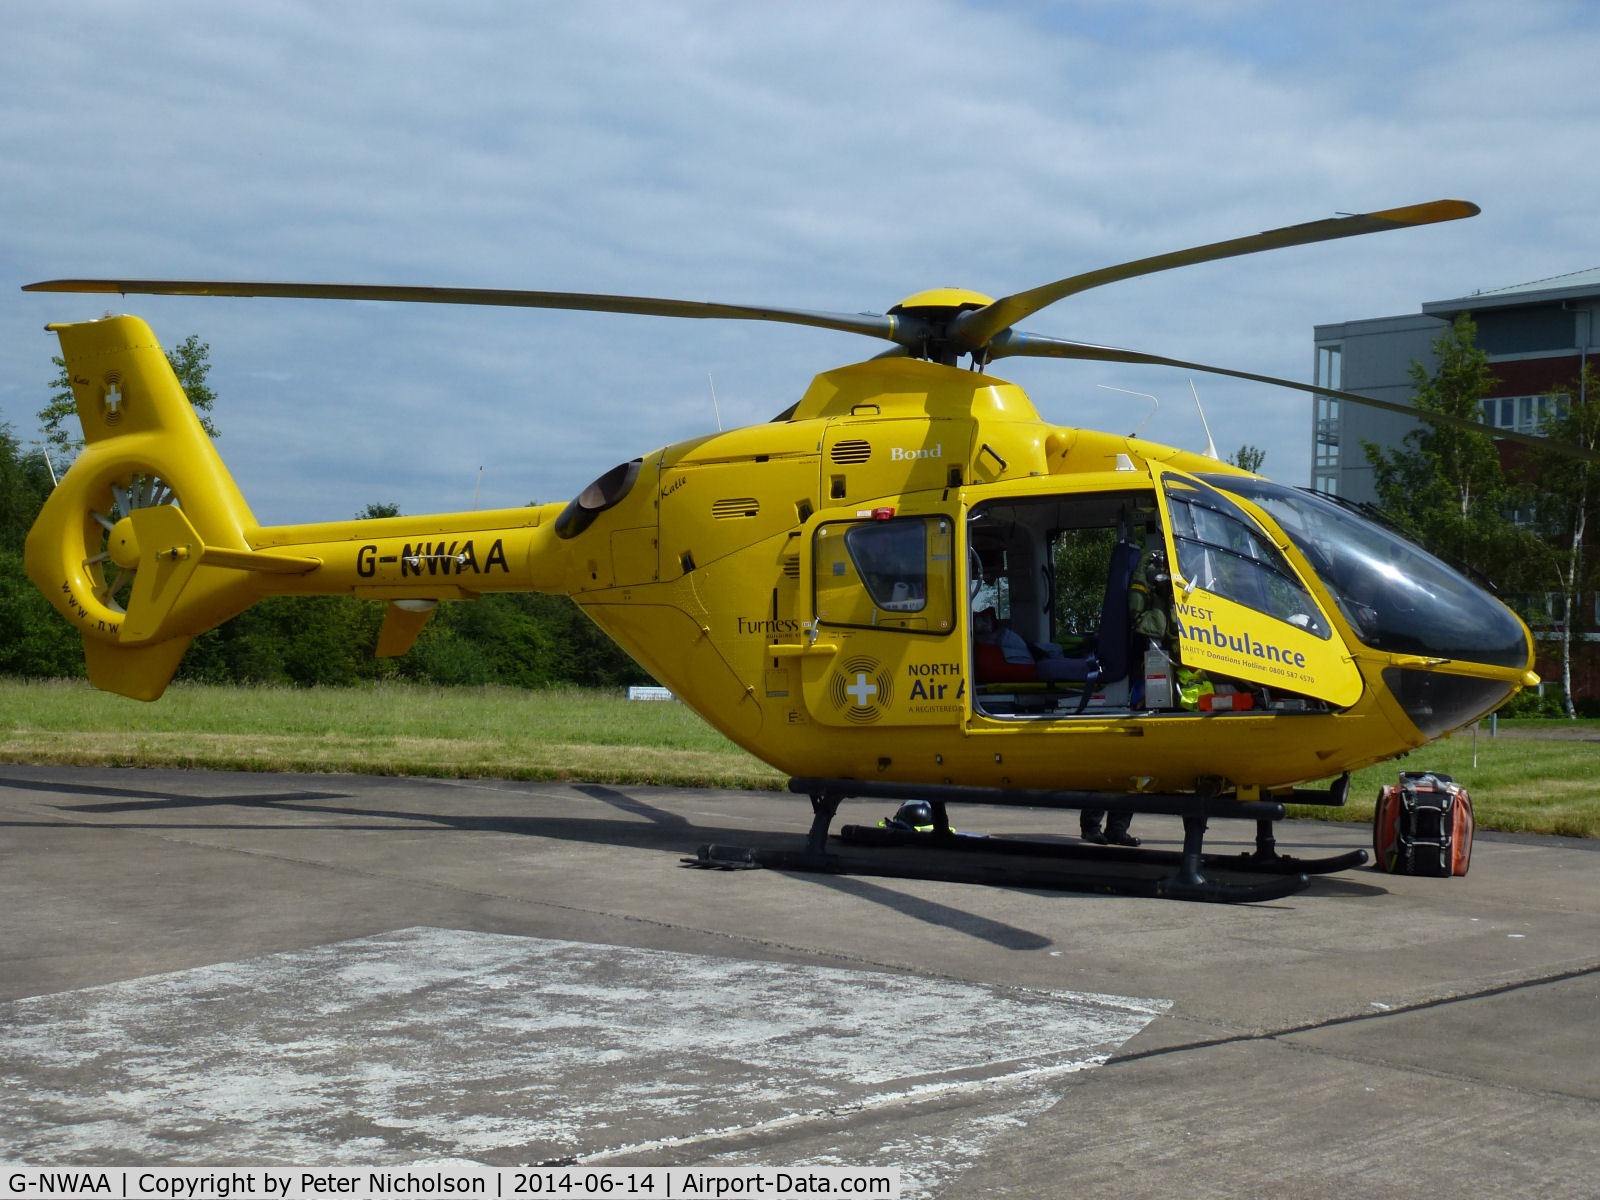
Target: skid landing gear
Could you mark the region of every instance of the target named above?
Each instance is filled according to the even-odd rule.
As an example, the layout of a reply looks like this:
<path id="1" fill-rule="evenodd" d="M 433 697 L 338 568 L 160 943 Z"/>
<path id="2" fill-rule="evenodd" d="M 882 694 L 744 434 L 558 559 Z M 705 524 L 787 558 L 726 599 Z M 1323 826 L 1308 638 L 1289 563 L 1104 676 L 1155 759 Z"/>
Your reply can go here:
<path id="1" fill-rule="evenodd" d="M 1193 883 L 1193 874 L 1204 876 L 1205 870 L 1270 875 L 1321 875 L 1359 867 L 1368 861 L 1368 852 L 1359 849 L 1333 856 L 1306 859 L 1261 852 L 1259 838 L 1256 852 L 1225 855 L 1200 852 L 1198 863 L 1194 863 L 1189 853 L 1148 849 L 1124 849 L 1048 841 L 1005 838 L 989 838 L 958 834 L 946 842 L 930 834 L 920 834 L 847 824 L 839 831 L 839 840 L 848 844 L 891 846 L 920 846 L 932 849 L 971 850 L 997 855 L 1074 859 L 1090 862 L 1118 862 L 1168 865 L 1177 868 L 1176 875 Z M 1272 821 L 1260 818 L 1257 825 L 1271 830 Z"/>
<path id="2" fill-rule="evenodd" d="M 1368 857 L 1363 849 L 1321 859 L 1300 860 L 1277 854 L 1272 826 L 1285 815 L 1282 803 L 1184 795 L 1111 796 L 1079 792 L 1008 791 L 937 785 L 908 785 L 849 780 L 794 779 L 789 788 L 810 795 L 814 816 L 804 851 L 706 845 L 687 865 L 726 869 L 756 868 L 866 875 L 1219 902 L 1259 902 L 1290 896 L 1309 885 L 1309 876 L 1360 866 Z M 991 838 L 954 832 L 945 807 L 949 801 L 1055 808 L 1093 807 L 1181 816 L 1185 838 L 1182 851 L 1123 849 L 1039 840 Z M 929 832 L 848 825 L 841 829 L 838 840 L 848 846 L 879 847 L 887 853 L 868 857 L 829 853 L 827 833 L 841 801 L 849 797 L 927 800 L 935 827 Z M 1257 821 L 1256 850 L 1240 855 L 1206 855 L 1202 843 L 1211 817 L 1252 818 Z M 1343 804 L 1345 783 L 1328 792 L 1297 791 L 1291 798 L 1296 803 Z"/>

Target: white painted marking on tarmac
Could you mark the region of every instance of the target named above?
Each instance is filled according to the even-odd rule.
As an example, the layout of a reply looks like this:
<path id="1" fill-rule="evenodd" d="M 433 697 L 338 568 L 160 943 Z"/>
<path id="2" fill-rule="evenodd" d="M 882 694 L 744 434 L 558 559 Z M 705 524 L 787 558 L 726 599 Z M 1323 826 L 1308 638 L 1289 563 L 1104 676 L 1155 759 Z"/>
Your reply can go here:
<path id="1" fill-rule="evenodd" d="M 979 1160 L 988 1146 L 1058 1100 L 1064 1077 L 1100 1063 L 1168 1006 L 1165 1002 L 419 927 L 387 935 L 0 1004 L 0 1160 L 67 1163 L 351 1163 L 456 1158 L 503 1164 L 646 1154 L 657 1164 L 836 1162 L 903 1167 L 912 1197 Z"/>

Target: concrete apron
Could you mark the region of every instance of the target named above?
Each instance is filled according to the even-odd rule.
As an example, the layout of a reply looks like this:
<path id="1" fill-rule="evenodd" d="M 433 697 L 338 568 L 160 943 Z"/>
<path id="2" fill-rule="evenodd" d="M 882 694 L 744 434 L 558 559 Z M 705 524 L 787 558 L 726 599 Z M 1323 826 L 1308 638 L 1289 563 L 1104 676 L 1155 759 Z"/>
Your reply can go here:
<path id="1" fill-rule="evenodd" d="M 492 1163 L 829 1164 L 900 1166 L 906 1194 L 1309 1195 L 1358 1181 L 1365 1195 L 1428 1195 L 1450 1182 L 1573 1196 L 1591 1194 L 1600 1160 L 1591 1133 L 1600 1114 L 1600 884 L 1592 845 L 1574 840 L 1483 835 L 1465 880 L 1406 879 L 1353 871 L 1272 906 L 1212 906 L 859 877 L 684 871 L 677 860 L 705 841 L 786 845 L 806 831 L 805 800 L 779 794 L 558 784 L 3 767 L 0 782 L 0 1160 L 67 1164 L 373 1163 L 456 1158 Z M 961 828 L 1034 835 L 1072 831 L 1061 813 L 964 809 L 951 814 Z M 1364 842 L 1365 827 L 1294 823 L 1280 828 L 1282 848 L 1322 854 Z M 1142 819 L 1137 832 L 1166 849 L 1182 841 L 1177 821 Z M 1252 824 L 1215 822 L 1211 849 L 1249 842 Z M 871 822 L 893 805 L 855 803 L 842 821 Z"/>

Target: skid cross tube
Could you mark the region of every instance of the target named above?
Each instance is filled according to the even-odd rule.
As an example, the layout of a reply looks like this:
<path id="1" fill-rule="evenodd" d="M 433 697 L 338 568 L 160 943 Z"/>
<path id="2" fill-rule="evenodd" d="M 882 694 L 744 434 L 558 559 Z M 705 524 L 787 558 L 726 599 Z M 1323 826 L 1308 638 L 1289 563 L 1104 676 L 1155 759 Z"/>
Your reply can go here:
<path id="1" fill-rule="evenodd" d="M 825 856 L 829 828 L 843 797 L 829 793 L 819 793 L 810 796 L 813 812 L 813 822 L 808 835 L 806 855 L 821 858 Z"/>

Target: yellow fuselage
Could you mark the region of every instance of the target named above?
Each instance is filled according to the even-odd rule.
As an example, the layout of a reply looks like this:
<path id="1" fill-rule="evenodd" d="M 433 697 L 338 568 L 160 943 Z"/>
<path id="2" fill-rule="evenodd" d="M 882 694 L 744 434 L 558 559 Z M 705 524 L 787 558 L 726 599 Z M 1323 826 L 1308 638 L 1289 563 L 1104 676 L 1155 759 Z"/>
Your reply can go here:
<path id="1" fill-rule="evenodd" d="M 1334 775 L 1395 756 L 1428 740 L 1385 687 L 1382 671 L 1400 665 L 1522 684 L 1529 669 L 1434 662 L 1364 648 L 1310 565 L 1263 513 L 1254 512 L 1333 626 L 1327 677 L 1340 673 L 1334 712 L 1102 712 L 1024 719 L 986 716 L 974 705 L 966 539 L 972 509 L 998 497 L 1113 496 L 1150 503 L 1161 471 L 1233 473 L 1215 460 L 1136 440 L 1044 423 L 1020 388 L 984 374 L 908 359 L 876 360 L 820 375 L 787 419 L 694 439 L 646 455 L 571 505 L 276 527 L 258 525 L 155 358 L 160 352 L 140 321 L 116 318 L 61 329 L 89 445 L 29 537 L 29 574 L 84 633 L 95 684 L 147 699 L 159 695 L 189 638 L 265 595 L 345 593 L 391 603 L 382 653 L 405 650 L 426 618 L 427 601 L 468 600 L 492 591 L 564 592 L 661 682 L 739 745 L 789 774 L 1027 788 L 1187 791 L 1203 779 L 1271 788 Z M 933 600 L 853 610 L 838 561 L 825 563 L 829 532 L 892 515 L 927 519 Z M 136 510 L 112 540 L 115 560 L 137 563 L 137 581 L 125 612 L 107 604 L 102 567 L 88 564 L 100 528 L 84 515 L 129 471 L 148 471 L 173 485 L 182 511 Z M 115 372 L 118 410 L 105 420 L 106 374 Z"/>

